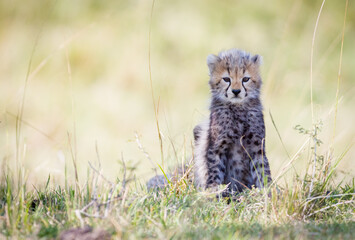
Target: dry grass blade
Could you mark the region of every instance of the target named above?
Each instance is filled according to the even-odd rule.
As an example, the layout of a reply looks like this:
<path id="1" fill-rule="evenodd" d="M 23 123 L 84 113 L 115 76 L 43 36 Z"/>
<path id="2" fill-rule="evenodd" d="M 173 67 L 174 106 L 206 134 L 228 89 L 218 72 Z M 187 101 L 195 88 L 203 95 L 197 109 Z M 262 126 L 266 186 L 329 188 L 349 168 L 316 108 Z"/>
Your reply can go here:
<path id="1" fill-rule="evenodd" d="M 323 0 L 317 17 L 313 33 L 311 50 L 310 65 L 310 89 L 311 105 L 312 123 L 314 130 L 314 137 L 317 136 L 317 127 L 315 121 L 314 111 L 313 92 L 313 62 L 314 50 L 315 40 L 316 34 L 318 27 L 320 16 L 322 12 L 325 1 L 326 0 Z M 315 137 L 314 138 L 314 145 L 313 154 L 314 152 L 313 165 L 312 176 L 310 185 L 309 190 L 309 196 L 307 197 L 310 197 L 312 193 L 314 181 L 316 167 L 317 153 L 317 142 L 315 138 Z M 307 204 L 305 204 L 303 211 L 303 212 L 306 210 Z"/>
<path id="2" fill-rule="evenodd" d="M 75 183 L 78 192 L 80 192 L 79 182 L 79 178 L 78 173 L 77 162 L 75 161 L 77 161 L 76 157 L 75 150 L 73 150 L 71 138 L 69 133 L 67 133 L 68 141 L 69 146 L 72 160 L 74 168 L 75 176 L 75 181 L 76 185 Z"/>
<path id="3" fill-rule="evenodd" d="M 86 205 L 80 209 L 75 210 L 76 215 L 82 224 L 83 226 L 83 221 L 82 216 L 94 218 L 107 218 L 109 214 L 110 209 L 110 204 L 114 201 L 115 201 L 121 198 L 117 197 L 118 198 L 112 198 L 114 192 L 117 190 L 118 184 L 115 184 L 107 179 L 106 177 L 102 175 L 101 170 L 96 169 L 89 161 L 88 163 L 90 167 L 97 175 L 97 177 L 101 177 L 104 181 L 110 185 L 110 188 L 108 193 L 107 200 L 104 202 L 99 203 L 99 199 L 97 195 L 97 185 L 98 183 L 97 178 L 95 182 L 95 174 L 94 177 L 93 183 L 95 183 L 93 187 L 94 189 L 92 196 L 92 200 Z M 91 207 L 95 207 L 94 211 L 94 215 L 87 212 Z M 100 208 L 101 206 L 105 206 L 104 212 L 101 216 L 100 212 Z M 99 161 L 99 165 L 101 166 L 100 160 L 97 161 Z M 99 155 L 97 151 L 98 159 L 99 159 Z M 122 187 L 124 187 L 125 188 L 126 187 L 122 185 Z M 124 178 L 124 182 L 126 181 Z"/>
<path id="4" fill-rule="evenodd" d="M 355 201 L 353 200 L 349 200 L 347 201 L 341 202 L 334 204 L 330 206 L 325 207 L 314 212 L 306 216 L 306 218 L 307 218 L 316 214 L 320 212 L 322 212 L 328 209 L 341 205 L 354 203 Z"/>
<path id="5" fill-rule="evenodd" d="M 109 181 L 106 177 L 102 175 L 101 171 L 98 170 L 94 167 L 93 166 L 89 161 L 88 163 L 91 169 L 95 172 L 106 182 L 110 185 L 114 185 L 113 182 Z"/>
<path id="6" fill-rule="evenodd" d="M 19 119 L 19 121 L 20 121 L 24 124 L 31 128 L 45 137 L 49 140 L 57 144 L 58 146 L 59 144 L 59 143 L 49 135 L 37 127 L 27 121 L 23 119 L 19 118 L 20 117 L 8 111 L 6 111 L 6 114 L 14 118 Z"/>
<path id="7" fill-rule="evenodd" d="M 292 166 L 292 164 L 297 158 L 297 157 L 306 146 L 308 144 L 309 140 L 310 139 L 307 139 L 294 155 L 281 171 L 274 179 L 271 185 L 269 186 L 271 186 L 277 183 L 278 180 L 289 170 L 289 166 Z"/>
<path id="8" fill-rule="evenodd" d="M 158 110 L 159 106 L 157 108 L 155 101 L 152 78 L 151 63 L 151 34 L 152 26 L 153 12 L 154 8 L 155 0 L 153 0 L 152 3 L 151 11 L 150 16 L 149 30 L 148 43 L 148 56 L 149 76 L 151 90 L 151 94 L 153 103 L 155 117 L 158 135 L 160 145 L 161 157 L 161 161 L 162 167 L 164 170 L 164 160 L 163 143 L 159 125 L 158 114 Z M 159 105 L 159 101 L 158 100 L 158 105 Z"/>
<path id="9" fill-rule="evenodd" d="M 332 141 L 333 143 L 335 136 L 336 132 L 336 128 L 337 114 L 338 110 L 339 96 L 340 82 L 342 65 L 343 51 L 344 42 L 345 28 L 346 19 L 348 7 L 348 0 L 346 0 L 345 11 L 344 16 L 342 33 L 341 42 L 341 46 L 339 60 L 338 73 L 337 80 L 336 99 L 335 107 L 334 120 L 334 125 Z"/>
<path id="10" fill-rule="evenodd" d="M 281 136 L 279 131 L 277 127 L 271 112 L 271 110 L 269 110 L 269 114 L 273 125 L 277 133 L 281 143 L 289 159 L 291 159 L 290 155 L 286 148 Z"/>
<path id="11" fill-rule="evenodd" d="M 71 106 L 73 121 L 73 140 L 72 140 L 68 131 L 67 135 L 68 133 L 68 141 L 73 164 L 74 165 L 75 175 L 76 187 L 78 191 L 79 192 L 80 192 L 79 181 L 78 171 L 77 164 L 77 150 L 76 131 L 76 124 L 75 113 L 74 96 L 72 82 L 72 74 L 71 67 L 67 51 L 66 52 L 66 59 L 67 67 L 68 79 L 70 84 L 71 102 Z"/>
<path id="12" fill-rule="evenodd" d="M 325 1 L 326 0 L 323 0 L 319 11 L 318 14 L 315 25 L 313 33 L 311 49 L 310 66 L 310 85 L 311 109 L 312 119 L 312 123 L 315 124 L 314 114 L 313 97 L 313 63 L 314 49 L 316 33 L 318 28 L 319 19 L 322 12 Z"/>
<path id="13" fill-rule="evenodd" d="M 151 158 L 148 152 L 146 151 L 141 142 L 137 132 L 135 132 L 136 143 L 137 143 L 139 149 L 145 156 L 149 161 L 151 163 L 155 173 L 156 176 L 157 174 L 157 168 L 155 163 L 154 162 Z"/>
<path id="14" fill-rule="evenodd" d="M 349 196 L 355 196 L 355 193 L 345 193 L 347 194 L 342 194 L 328 195 L 313 197 L 307 199 L 308 203 L 309 202 L 316 200 L 321 199 L 323 200 L 324 199 L 335 198 Z"/>

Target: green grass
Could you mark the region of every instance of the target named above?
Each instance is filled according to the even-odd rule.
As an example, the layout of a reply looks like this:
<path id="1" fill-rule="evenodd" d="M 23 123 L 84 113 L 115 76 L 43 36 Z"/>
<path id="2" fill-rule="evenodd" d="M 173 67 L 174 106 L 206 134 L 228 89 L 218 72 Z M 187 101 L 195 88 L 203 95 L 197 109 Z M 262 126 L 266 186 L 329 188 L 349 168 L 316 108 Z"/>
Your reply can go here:
<path id="1" fill-rule="evenodd" d="M 0 230 L 3 237 L 25 238 L 56 238 L 61 231 L 77 226 L 89 225 L 95 228 L 106 229 L 114 238 L 133 239 L 137 238 L 152 239 L 266 239 L 351 239 L 355 233 L 354 209 L 355 199 L 355 183 L 337 185 L 329 184 L 332 174 L 324 177 L 322 170 L 316 172 L 317 179 L 313 179 L 313 190 L 309 193 L 311 178 L 309 174 L 300 179 L 296 178 L 289 183 L 290 187 L 270 187 L 262 190 L 258 189 L 248 190 L 239 195 L 236 200 L 230 202 L 226 199 L 217 200 L 215 193 L 201 192 L 196 190 L 188 179 L 181 178 L 165 188 L 158 191 L 148 192 L 143 184 L 131 183 L 127 189 L 123 189 L 122 181 L 118 180 L 112 186 L 99 175 L 95 177 L 94 170 L 92 176 L 81 189 L 80 193 L 71 187 L 64 189 L 60 187 L 52 188 L 44 186 L 40 189 L 27 190 L 26 183 L 18 190 L 9 176 L 2 180 L 0 194 L 0 214 L 2 221 Z"/>

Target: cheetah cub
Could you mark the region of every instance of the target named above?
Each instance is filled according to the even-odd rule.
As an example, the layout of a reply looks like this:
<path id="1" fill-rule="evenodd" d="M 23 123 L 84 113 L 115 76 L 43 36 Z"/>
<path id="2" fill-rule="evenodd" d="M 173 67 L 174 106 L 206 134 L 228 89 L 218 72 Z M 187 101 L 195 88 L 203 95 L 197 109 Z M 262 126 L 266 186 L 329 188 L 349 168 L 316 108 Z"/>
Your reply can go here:
<path id="1" fill-rule="evenodd" d="M 269 164 L 265 154 L 265 128 L 260 97 L 260 89 L 262 82 L 259 71 L 259 67 L 261 63 L 261 57 L 258 55 L 252 56 L 248 53 L 237 49 L 230 49 L 219 53 L 218 56 L 214 55 L 208 55 L 207 61 L 210 77 L 209 83 L 212 95 L 211 99 L 209 120 L 204 123 L 199 125 L 194 128 L 195 147 L 194 157 L 195 161 L 195 182 L 199 187 L 206 188 L 214 188 L 221 184 L 228 184 L 228 193 L 241 192 L 244 188 L 261 187 L 271 182 L 271 176 Z"/>

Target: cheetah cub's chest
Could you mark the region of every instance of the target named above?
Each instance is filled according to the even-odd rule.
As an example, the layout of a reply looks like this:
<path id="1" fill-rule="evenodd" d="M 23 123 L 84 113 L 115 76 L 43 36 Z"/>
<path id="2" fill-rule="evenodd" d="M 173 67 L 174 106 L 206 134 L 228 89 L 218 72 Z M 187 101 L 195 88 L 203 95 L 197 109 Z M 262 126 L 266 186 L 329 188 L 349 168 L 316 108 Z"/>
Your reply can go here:
<path id="1" fill-rule="evenodd" d="M 241 137 L 247 127 L 247 113 L 244 109 L 233 106 L 222 106 L 212 110 L 210 116 L 211 140 L 213 141 L 217 140 L 219 135 L 223 135 L 224 133 L 227 137 L 232 138 L 236 138 Z"/>
<path id="2" fill-rule="evenodd" d="M 249 158 L 247 149 L 252 141 L 248 138 L 245 138 L 245 134 L 249 132 L 249 126 L 248 122 L 252 122 L 252 119 L 248 119 L 248 112 L 244 108 L 232 106 L 221 107 L 212 110 L 210 122 L 210 137 L 209 141 L 210 149 L 208 158 L 210 167 L 212 169 L 214 163 L 218 165 L 218 171 L 214 170 L 215 175 L 210 177 L 210 181 L 206 183 L 212 185 L 220 179 L 222 184 L 230 184 L 230 189 L 233 191 L 241 191 L 244 187 L 251 188 L 253 184 L 250 166 L 251 159 Z M 253 115 L 249 114 L 249 118 L 253 117 Z M 218 158 L 219 163 L 215 162 Z"/>

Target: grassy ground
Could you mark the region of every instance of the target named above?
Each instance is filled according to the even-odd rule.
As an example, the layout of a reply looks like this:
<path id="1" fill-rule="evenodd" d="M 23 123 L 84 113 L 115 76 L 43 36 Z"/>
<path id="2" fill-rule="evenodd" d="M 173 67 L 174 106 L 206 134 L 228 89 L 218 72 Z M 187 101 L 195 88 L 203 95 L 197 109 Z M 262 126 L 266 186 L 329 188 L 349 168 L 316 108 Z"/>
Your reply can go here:
<path id="1" fill-rule="evenodd" d="M 3 237 L 22 238 L 55 238 L 63 231 L 74 226 L 80 226 L 89 225 L 96 229 L 102 229 L 111 234 L 116 239 L 134 239 L 138 238 L 151 239 L 206 239 L 352 239 L 355 232 L 355 214 L 354 207 L 355 187 L 354 182 L 335 186 L 332 182 L 334 168 L 326 169 L 326 165 L 316 171 L 314 179 L 309 175 L 293 179 L 286 188 L 273 185 L 264 190 L 254 189 L 248 190 L 239 195 L 235 200 L 230 202 L 226 199 L 216 200 L 216 193 L 202 192 L 196 190 L 186 177 L 182 177 L 165 188 L 158 191 L 147 191 L 144 185 L 133 182 L 127 188 L 127 184 L 131 179 L 127 169 L 115 183 L 108 182 L 93 166 L 91 176 L 83 187 L 49 188 L 48 184 L 34 191 L 28 191 L 25 184 L 18 189 L 16 183 L 12 182 L 10 177 L 2 179 L 0 195 L 0 212 L 2 220 L 1 233 Z"/>
<path id="2" fill-rule="evenodd" d="M 322 1 L 295 0 L 291 2 L 276 0 L 264 1 L 204 0 L 190 1 L 156 1 L 153 10 L 151 1 L 71 1 L 31 0 L 25 5 L 20 1 L 0 1 L 0 157 L 1 161 L 0 182 L 0 238 L 56 238 L 62 231 L 72 227 L 88 225 L 108 232 L 115 238 L 180 239 L 193 238 L 216 239 L 353 239 L 355 229 L 353 160 L 355 156 L 354 141 L 355 70 L 353 66 L 354 46 L 355 6 L 352 1 L 326 1 L 318 18 Z M 186 177 L 181 177 L 161 191 L 148 193 L 144 182 L 156 173 L 161 173 L 159 165 L 165 172 L 189 158 L 192 152 L 192 127 L 207 115 L 208 95 L 206 55 L 236 46 L 264 57 L 262 98 L 265 106 L 266 146 L 274 181 L 270 187 L 261 191 L 254 189 L 241 193 L 236 201 L 217 200 L 214 193 L 197 191 Z M 151 96 L 153 91 L 155 98 L 155 109 Z M 345 8 L 347 16 L 344 23 Z"/>

